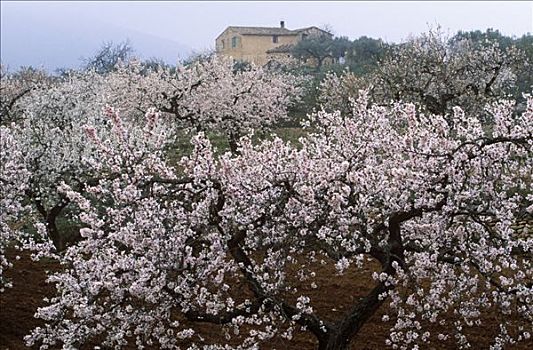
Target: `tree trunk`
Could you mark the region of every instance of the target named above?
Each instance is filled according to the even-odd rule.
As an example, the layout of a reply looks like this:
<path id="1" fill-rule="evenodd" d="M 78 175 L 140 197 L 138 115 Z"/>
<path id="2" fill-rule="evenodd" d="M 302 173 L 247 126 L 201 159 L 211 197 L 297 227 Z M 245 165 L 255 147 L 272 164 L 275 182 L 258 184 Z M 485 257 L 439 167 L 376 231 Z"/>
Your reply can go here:
<path id="1" fill-rule="evenodd" d="M 46 225 L 46 229 L 48 237 L 52 240 L 54 246 L 58 252 L 65 249 L 65 244 L 64 240 L 57 227 L 57 223 L 56 222 L 59 215 L 62 211 L 68 204 L 70 200 L 63 198 L 60 203 L 56 205 L 51 209 L 47 210 L 43 204 L 39 199 L 34 199 L 33 201 L 38 211 L 44 219 Z"/>
<path id="2" fill-rule="evenodd" d="M 382 283 L 378 283 L 368 295 L 360 300 L 358 304 L 354 306 L 347 316 L 338 323 L 329 326 L 325 337 L 319 337 L 319 350 L 343 350 L 348 349 L 351 341 L 358 333 L 364 324 L 368 321 L 381 306 L 385 302 L 386 298 L 379 298 L 379 295 L 391 289 L 391 286 L 386 286 Z"/>
<path id="3" fill-rule="evenodd" d="M 65 249 L 65 244 L 63 238 L 60 234 L 56 223 L 57 215 L 53 215 L 49 214 L 46 218 L 46 226 L 48 235 L 52 241 L 57 251 L 59 252 Z"/>
<path id="4" fill-rule="evenodd" d="M 319 338 L 318 350 L 345 350 L 349 348 L 349 344 L 351 339 L 347 339 L 347 338 L 343 336 L 338 328 L 329 328 L 328 331 L 328 336 L 323 338 Z"/>
<path id="5" fill-rule="evenodd" d="M 239 155 L 240 152 L 238 150 L 238 137 L 237 137 L 234 135 L 229 135 L 228 137 L 228 141 L 230 148 L 231 153 L 237 155 Z"/>

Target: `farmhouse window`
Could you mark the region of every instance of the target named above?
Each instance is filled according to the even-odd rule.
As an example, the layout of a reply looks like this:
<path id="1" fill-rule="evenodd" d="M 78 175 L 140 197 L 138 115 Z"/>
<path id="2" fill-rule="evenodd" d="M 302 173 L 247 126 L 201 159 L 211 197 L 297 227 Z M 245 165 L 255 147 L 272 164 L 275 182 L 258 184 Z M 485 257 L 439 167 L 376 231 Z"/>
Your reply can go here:
<path id="1" fill-rule="evenodd" d="M 238 46 L 239 38 L 235 36 L 236 37 L 232 37 L 232 48 L 236 48 Z"/>
<path id="2" fill-rule="evenodd" d="M 273 43 L 278 43 L 278 35 L 273 35 L 272 40 L 273 38 Z"/>

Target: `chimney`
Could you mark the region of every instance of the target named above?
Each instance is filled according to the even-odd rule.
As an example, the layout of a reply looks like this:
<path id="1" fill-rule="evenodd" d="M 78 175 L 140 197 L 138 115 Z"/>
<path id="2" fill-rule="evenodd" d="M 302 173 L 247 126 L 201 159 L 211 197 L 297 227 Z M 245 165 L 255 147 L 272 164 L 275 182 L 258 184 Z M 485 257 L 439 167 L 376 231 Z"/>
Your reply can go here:
<path id="1" fill-rule="evenodd" d="M 281 28 L 285 28 L 285 21 L 280 21 L 280 26 Z"/>

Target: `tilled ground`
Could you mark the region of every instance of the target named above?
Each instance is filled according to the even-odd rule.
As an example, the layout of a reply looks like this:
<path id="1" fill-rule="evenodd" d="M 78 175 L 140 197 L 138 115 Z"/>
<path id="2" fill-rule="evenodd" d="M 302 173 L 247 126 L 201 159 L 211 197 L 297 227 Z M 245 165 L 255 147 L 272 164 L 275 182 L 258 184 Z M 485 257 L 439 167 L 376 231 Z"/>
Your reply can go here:
<path id="1" fill-rule="evenodd" d="M 33 262 L 27 254 L 22 254 L 21 259 L 15 262 L 13 268 L 8 270 L 6 274 L 13 282 L 13 287 L 0 295 L 0 349 L 27 349 L 24 345 L 22 338 L 32 329 L 42 324 L 40 320 L 35 319 L 33 315 L 38 307 L 44 305 L 43 297 L 52 296 L 54 292 L 54 287 L 46 282 L 46 271 L 57 271 L 60 267 L 57 263 L 49 261 Z M 339 277 L 335 275 L 330 266 L 317 266 L 318 289 L 307 289 L 311 297 L 313 307 L 320 316 L 331 320 L 335 319 L 348 309 L 355 299 L 364 296 L 374 284 L 371 278 L 372 267 L 371 263 L 365 271 L 353 271 Z M 385 342 L 388 332 L 393 322 L 382 322 L 381 317 L 388 309 L 384 306 L 368 321 L 352 343 L 351 349 L 386 349 Z M 497 329 L 499 315 L 490 312 L 483 319 L 483 325 L 466 330 L 474 349 L 488 348 L 491 340 Z M 290 342 L 282 338 L 272 340 L 267 344 L 261 345 L 261 349 L 316 349 L 316 341 L 309 333 L 298 331 Z M 192 325 L 204 340 L 204 344 L 223 342 L 224 336 L 220 327 L 206 324 Z M 426 349 L 456 349 L 454 343 L 435 341 L 427 345 Z M 505 349 L 531 349 L 533 344 L 521 343 Z M 433 333 L 437 333 L 443 329 L 431 324 L 427 330 Z"/>

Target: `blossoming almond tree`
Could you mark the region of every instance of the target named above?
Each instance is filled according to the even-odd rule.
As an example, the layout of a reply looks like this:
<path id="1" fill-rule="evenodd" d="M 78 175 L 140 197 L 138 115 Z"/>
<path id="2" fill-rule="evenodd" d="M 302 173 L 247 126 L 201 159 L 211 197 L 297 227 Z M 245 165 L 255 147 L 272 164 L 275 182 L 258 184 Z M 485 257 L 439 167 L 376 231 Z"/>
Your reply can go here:
<path id="1" fill-rule="evenodd" d="M 392 101 L 414 102 L 420 108 L 430 113 L 443 115 L 452 112 L 453 106 L 459 106 L 467 112 L 476 114 L 483 118 L 485 105 L 508 96 L 515 88 L 517 71 L 526 70 L 531 60 L 523 52 L 512 46 L 504 50 L 495 42 L 488 41 L 482 45 L 466 38 L 451 40 L 437 28 L 392 47 L 375 71 L 365 76 L 357 77 L 352 73 L 347 73 L 340 76 L 330 75 L 326 78 L 320 88 L 320 100 L 328 110 L 348 110 L 350 105 L 350 98 L 357 98 L 357 91 L 365 87 L 370 89 L 372 102 L 380 104 L 386 104 Z"/>
<path id="2" fill-rule="evenodd" d="M 95 99 L 95 90 L 99 83 L 96 76 L 86 78 L 82 77 L 74 77 L 44 89 L 38 89 L 24 98 L 23 103 L 24 108 L 23 117 L 15 134 L 24 152 L 24 162 L 29 172 L 28 183 L 26 194 L 36 211 L 41 215 L 49 236 L 58 250 L 62 250 L 65 246 L 62 237 L 57 227 L 57 219 L 63 210 L 69 204 L 66 198 L 56 191 L 60 181 L 69 182 L 73 187 L 84 182 L 84 169 L 81 160 L 85 152 L 90 152 L 91 144 L 87 144 L 81 137 L 83 133 L 80 127 L 89 120 L 94 119 L 88 114 L 99 107 L 98 103 Z M 91 108 L 90 112 L 85 108 Z"/>
<path id="3" fill-rule="evenodd" d="M 6 280 L 4 273 L 5 269 L 12 266 L 12 262 L 5 256 L 8 245 L 16 243 L 20 234 L 17 229 L 23 215 L 28 212 L 23 203 L 29 173 L 24 165 L 22 150 L 16 139 L 10 127 L 0 126 L 0 292 L 3 292 L 5 288 L 11 286 L 10 282 Z"/>
<path id="4" fill-rule="evenodd" d="M 207 59 L 194 62 L 187 66 L 169 67 L 162 67 L 141 75 L 141 65 L 135 63 L 122 67 L 109 77 L 115 90 L 132 95 L 130 100 L 139 101 L 139 109 L 145 111 L 151 107 L 174 116 L 178 125 L 198 131 L 218 131 L 227 137 L 232 150 L 237 151 L 237 139 L 253 129 L 267 128 L 287 118 L 287 109 L 300 98 L 301 90 L 301 79 L 290 75 L 267 70 L 251 64 L 244 70 L 234 70 L 235 62 L 231 59 L 214 56 Z"/>
<path id="5" fill-rule="evenodd" d="M 57 227 L 57 221 L 71 201 L 56 191 L 58 184 L 62 181 L 81 189 L 86 182 L 99 175 L 87 167 L 82 163 L 83 156 L 91 152 L 91 143 L 87 144 L 83 138 L 82 125 L 89 123 L 99 126 L 101 132 L 105 131 L 104 121 L 99 120 L 103 108 L 110 104 L 116 106 L 135 122 L 155 106 L 174 116 L 183 126 L 200 130 L 222 130 L 229 138 L 232 149 L 236 151 L 236 138 L 251 128 L 267 127 L 287 116 L 287 108 L 297 96 L 299 89 L 294 79 L 287 75 L 270 73 L 257 67 L 238 72 L 232 71 L 233 61 L 215 57 L 207 61 L 180 68 L 177 73 L 168 68 L 142 75 L 135 62 L 106 75 L 101 75 L 91 71 L 73 73 L 46 85 L 23 82 L 17 83 L 20 79 L 10 78 L 10 85 L 27 87 L 10 108 L 17 108 L 20 127 L 16 135 L 24 151 L 26 166 L 31 175 L 26 193 L 37 211 L 41 215 L 49 236 L 58 250 L 65 248 L 64 236 Z"/>
<path id="6" fill-rule="evenodd" d="M 50 277 L 57 284 L 58 295 L 36 313 L 47 322 L 25 338 L 29 346 L 74 348 L 97 338 L 102 345 L 120 347 L 131 341 L 139 347 L 154 344 L 161 348 L 198 347 L 203 343 L 190 322 L 225 324 L 228 339 L 237 340 L 240 348 L 253 348 L 275 336 L 289 337 L 298 326 L 316 336 L 319 349 L 346 349 L 368 319 L 385 303 L 390 304 L 390 316 L 395 322 L 387 342 L 395 348 L 414 349 L 432 340 L 453 338 L 460 349 L 473 345 L 464 327 L 482 322 L 483 313 L 496 310 L 504 315 L 492 347 L 529 339 L 533 329 L 532 238 L 516 236 L 511 227 L 518 216 L 533 212 L 531 187 L 533 131 L 533 98 L 529 97 L 527 110 L 519 116 L 512 116 L 513 102 L 501 101 L 489 108 L 494 121 L 491 129 L 482 127 L 477 117 L 456 109 L 451 117 L 416 114 L 413 104 L 369 108 L 364 92 L 349 116 L 320 112 L 312 120 L 318 132 L 303 140 L 299 149 L 276 138 L 254 146 L 248 138 L 241 139 L 239 155 L 228 153 L 217 159 L 208 140 L 200 134 L 193 140 L 195 151 L 181 162 L 179 171 L 168 166 L 162 157 L 159 132 L 151 132 L 157 115 L 149 115 L 145 134 L 128 133 L 128 125 L 112 112 L 113 134 L 102 139 L 90 125 L 84 129 L 98 149 L 87 161 L 106 177 L 80 191 L 63 184 L 63 194 L 79 206 L 83 241 L 68 249 L 64 257 L 65 270 Z M 335 320 L 326 319 L 313 309 L 313 298 L 288 275 L 296 269 L 300 279 L 320 289 L 315 271 L 319 260 L 335 266 L 339 273 L 360 268 L 367 258 L 379 264 L 373 288 Z M 438 322 L 444 329 L 435 335 L 424 327 Z M 228 344 L 205 345 L 204 348 L 230 348 Z"/>
<path id="7" fill-rule="evenodd" d="M 106 119 L 101 112 L 109 102 L 118 105 L 131 116 L 137 111 L 132 104 L 128 103 L 128 98 L 113 90 L 105 77 L 93 72 L 74 73 L 46 87 L 35 86 L 31 92 L 23 97 L 19 102 L 22 113 L 13 136 L 16 137 L 24 155 L 23 160 L 29 173 L 26 191 L 27 197 L 37 213 L 41 215 L 50 239 L 59 251 L 65 247 L 64 236 L 57 227 L 57 221 L 69 204 L 68 199 L 56 190 L 60 182 L 65 182 L 74 187 L 81 189 L 86 182 L 98 176 L 92 168 L 88 168 L 82 161 L 84 157 L 92 152 L 93 144 L 85 141 L 82 125 L 90 123 L 100 126 L 100 133 L 108 130 L 105 126 Z"/>
<path id="8" fill-rule="evenodd" d="M 33 68 L 22 68 L 18 71 L 13 73 L 8 72 L 7 67 L 0 63 L 0 124 L 6 126 L 13 122 L 19 120 L 23 112 L 22 104 L 20 103 L 22 99 L 34 90 L 38 88 L 45 88 L 50 85 L 53 79 L 47 75 L 44 71 L 37 70 Z"/>

